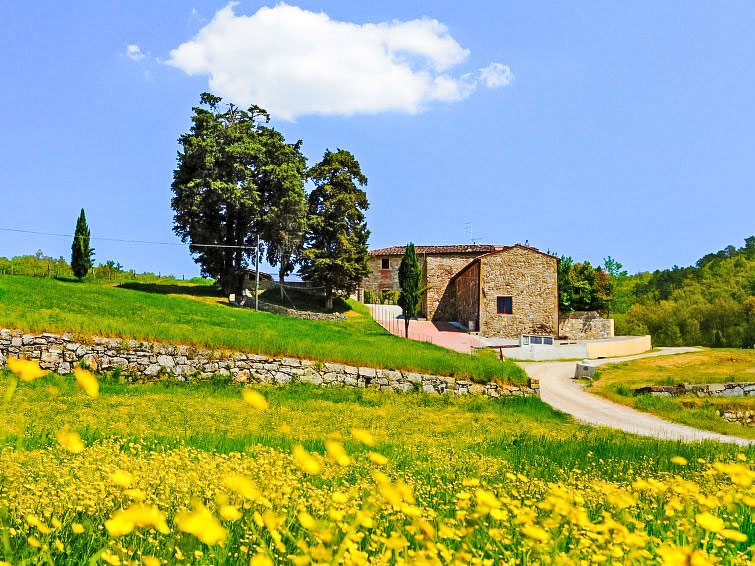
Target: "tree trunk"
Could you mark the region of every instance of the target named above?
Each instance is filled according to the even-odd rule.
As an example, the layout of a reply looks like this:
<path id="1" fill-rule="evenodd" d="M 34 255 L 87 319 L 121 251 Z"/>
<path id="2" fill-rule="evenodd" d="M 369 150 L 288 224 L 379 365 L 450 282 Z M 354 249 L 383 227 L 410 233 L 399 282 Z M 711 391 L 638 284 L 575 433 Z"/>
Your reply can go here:
<path id="1" fill-rule="evenodd" d="M 284 301 L 284 275 L 283 266 L 279 271 L 279 277 L 280 295 L 280 299 L 282 305 Z"/>
<path id="2" fill-rule="evenodd" d="M 408 338 L 408 332 L 410 320 L 410 317 L 405 316 L 405 337 Z"/>
<path id="3" fill-rule="evenodd" d="M 329 311 L 333 310 L 333 301 L 332 290 L 328 289 L 327 291 L 326 289 L 325 305 L 325 309 Z"/>

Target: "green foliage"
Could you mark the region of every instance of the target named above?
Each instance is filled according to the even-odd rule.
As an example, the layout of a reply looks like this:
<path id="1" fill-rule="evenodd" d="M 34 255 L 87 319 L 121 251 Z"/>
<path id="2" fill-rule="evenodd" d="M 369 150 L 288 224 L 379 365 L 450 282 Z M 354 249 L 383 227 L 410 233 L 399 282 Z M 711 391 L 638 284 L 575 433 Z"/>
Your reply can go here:
<path id="1" fill-rule="evenodd" d="M 304 279 L 324 288 L 327 308 L 332 304 L 334 294 L 347 295 L 355 291 L 362 279 L 369 274 L 367 241 L 369 236 L 364 213 L 369 206 L 365 192 L 359 186 L 367 185 L 367 179 L 362 173 L 358 162 L 349 151 L 338 149 L 335 153 L 328 150 L 321 161 L 309 171 L 309 176 L 316 186 L 309 196 L 310 232 L 302 258 L 301 274 Z"/>
<path id="2" fill-rule="evenodd" d="M 378 300 L 376 293 L 370 289 L 365 289 L 363 293 L 363 302 L 366 304 L 377 304 Z"/>
<path id="3" fill-rule="evenodd" d="M 755 239 L 751 237 L 745 240 L 745 246 L 738 249 L 733 246 L 704 256 L 692 267 L 681 268 L 676 266 L 670 269 L 634 275 L 619 280 L 617 286 L 619 295 L 631 297 L 631 306 L 625 310 L 617 309 L 616 324 L 617 334 L 651 334 L 654 344 L 662 346 L 685 345 L 700 345 L 714 347 L 740 347 L 752 348 L 755 344 Z"/>
<path id="4" fill-rule="evenodd" d="M 608 308 L 611 295 L 611 281 L 609 275 L 600 267 L 595 268 L 587 261 L 580 263 L 574 263 L 572 257 L 562 256 L 558 269 L 559 307 L 560 312 L 587 311 L 594 311 L 605 312 Z"/>
<path id="5" fill-rule="evenodd" d="M 201 106 L 194 108 L 191 131 L 178 139 L 182 147 L 174 173 L 172 206 L 175 212 L 173 229 L 189 246 L 204 274 L 218 279 L 224 293 L 239 291 L 244 268 L 248 267 L 258 234 L 267 250 L 267 260 L 274 265 L 278 265 L 281 279 L 293 269 L 293 258 L 300 249 L 306 229 L 306 209 L 304 185 L 306 162 L 300 151 L 301 142 L 287 144 L 282 134 L 267 125 L 269 114 L 259 106 L 252 106 L 245 111 L 231 104 L 221 109 L 219 98 L 204 92 L 201 97 Z"/>
<path id="6" fill-rule="evenodd" d="M 364 305 L 354 301 L 347 301 L 351 308 L 344 321 L 310 321 L 248 309 L 232 308 L 208 285 L 125 283 L 119 287 L 94 284 L 74 285 L 67 281 L 21 277 L 0 276 L 0 288 L 6 294 L 0 305 L 0 328 L 19 328 L 32 332 L 60 332 L 75 331 L 85 336 L 93 334 L 232 350 L 392 369 L 404 369 L 421 373 L 467 377 L 479 382 L 495 381 L 527 383 L 528 379 L 523 370 L 510 361 L 502 362 L 481 356 L 457 353 L 432 344 L 407 340 L 392 335 L 375 322 Z"/>
<path id="7" fill-rule="evenodd" d="M 408 338 L 408 330 L 411 318 L 417 315 L 422 294 L 421 285 L 421 268 L 414 244 L 410 242 L 406 247 L 405 251 L 400 264 L 398 275 L 400 290 L 397 304 L 401 307 L 405 323 L 405 334 Z"/>
<path id="8" fill-rule="evenodd" d="M 74 276 L 80 280 L 87 275 L 92 266 L 93 262 L 94 249 L 90 248 L 90 232 L 86 220 L 84 209 L 82 207 L 76 226 L 72 247 L 71 266 Z"/>
<path id="9" fill-rule="evenodd" d="M 392 290 L 388 289 L 384 289 L 379 292 L 378 297 L 380 304 L 391 305 L 396 305 L 401 291 Z"/>

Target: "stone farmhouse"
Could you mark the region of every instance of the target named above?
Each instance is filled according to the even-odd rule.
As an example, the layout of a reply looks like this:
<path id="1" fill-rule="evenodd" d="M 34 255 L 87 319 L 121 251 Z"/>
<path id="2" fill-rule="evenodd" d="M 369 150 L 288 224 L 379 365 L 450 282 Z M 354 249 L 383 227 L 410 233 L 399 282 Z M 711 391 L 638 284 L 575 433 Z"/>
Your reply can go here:
<path id="1" fill-rule="evenodd" d="M 517 338 L 523 334 L 557 335 L 559 326 L 557 272 L 559 258 L 530 246 L 519 244 L 508 246 L 472 244 L 468 245 L 416 246 L 423 274 L 422 286 L 428 288 L 421 305 L 421 315 L 432 321 L 455 321 L 483 336 Z M 382 290 L 399 290 L 398 269 L 405 250 L 403 245 L 369 251 L 371 274 L 363 280 L 361 289 Z"/>

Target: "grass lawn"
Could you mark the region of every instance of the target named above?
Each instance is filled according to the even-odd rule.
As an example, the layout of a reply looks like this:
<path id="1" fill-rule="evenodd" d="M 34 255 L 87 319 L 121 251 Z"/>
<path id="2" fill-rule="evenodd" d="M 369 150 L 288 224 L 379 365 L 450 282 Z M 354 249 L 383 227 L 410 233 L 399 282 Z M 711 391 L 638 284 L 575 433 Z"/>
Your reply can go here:
<path id="1" fill-rule="evenodd" d="M 493 357 L 457 353 L 431 344 L 403 339 L 392 335 L 372 320 L 366 307 L 356 301 L 348 301 L 345 321 L 309 321 L 268 313 L 232 307 L 211 286 L 179 283 L 163 284 L 128 283 L 115 286 L 16 276 L 0 276 L 0 327 L 18 328 L 31 332 L 72 332 L 82 335 L 96 335 L 178 343 L 272 355 L 284 355 L 317 360 L 470 378 L 479 382 L 494 380 L 502 382 L 528 383 L 527 375 L 511 361 L 501 362 Z"/>
<path id="2" fill-rule="evenodd" d="M 258 389 L 270 406 L 260 410 L 242 402 L 241 388 L 221 381 L 130 385 L 102 377 L 98 397 L 87 397 L 71 376 L 51 375 L 11 390 L 12 375 L 5 369 L 0 374 L 0 559 L 15 564 L 390 564 L 658 564 L 680 555 L 684 564 L 748 564 L 755 540 L 750 485 L 755 475 L 749 462 L 755 449 L 738 456 L 736 447 L 710 443 L 684 444 L 643 438 L 578 424 L 534 398 L 491 399 L 293 385 Z M 59 433 L 80 435 L 84 448 L 73 446 Z"/>
<path id="3" fill-rule="evenodd" d="M 736 410 L 755 409 L 755 397 L 734 397 L 700 398 L 695 396 L 669 397 L 646 395 L 634 397 L 631 390 L 648 385 L 668 385 L 735 382 L 755 382 L 755 350 L 708 349 L 699 352 L 641 359 L 598 367 L 595 378 L 591 385 L 590 391 L 622 404 L 647 412 L 653 413 L 672 421 L 711 431 L 749 438 L 755 438 L 755 428 L 725 421 L 717 414 L 718 410 L 732 409 Z"/>

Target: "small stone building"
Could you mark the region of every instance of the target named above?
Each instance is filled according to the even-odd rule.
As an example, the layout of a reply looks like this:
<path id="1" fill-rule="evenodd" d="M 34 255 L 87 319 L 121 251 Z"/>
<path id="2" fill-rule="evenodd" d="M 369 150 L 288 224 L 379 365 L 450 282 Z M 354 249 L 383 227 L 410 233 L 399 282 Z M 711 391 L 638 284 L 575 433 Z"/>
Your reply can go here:
<path id="1" fill-rule="evenodd" d="M 421 314 L 434 321 L 456 321 L 473 331 L 479 331 L 481 335 L 512 338 L 531 333 L 554 335 L 558 333 L 558 303 L 557 272 L 558 258 L 529 246 L 517 244 L 513 246 L 482 245 L 416 246 L 423 274 L 422 286 L 429 288 L 421 304 Z M 402 245 L 369 251 L 372 273 L 362 282 L 362 289 L 381 290 L 398 290 L 398 269 L 405 249 Z"/>

